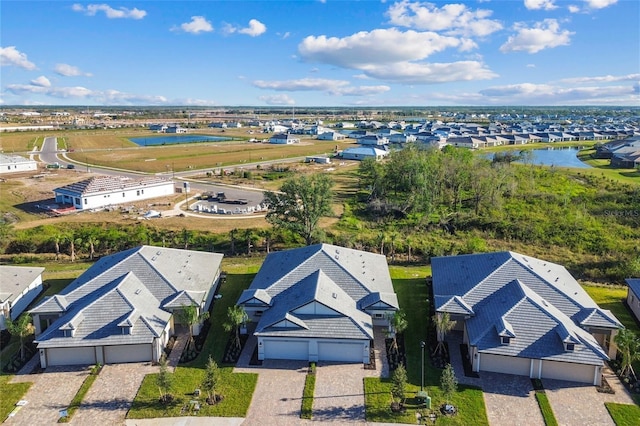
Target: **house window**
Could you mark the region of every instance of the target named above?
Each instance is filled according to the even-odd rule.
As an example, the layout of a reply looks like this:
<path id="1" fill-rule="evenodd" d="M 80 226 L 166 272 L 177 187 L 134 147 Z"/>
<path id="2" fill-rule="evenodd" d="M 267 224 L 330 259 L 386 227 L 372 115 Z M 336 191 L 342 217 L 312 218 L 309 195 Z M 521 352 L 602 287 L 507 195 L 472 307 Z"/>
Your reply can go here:
<path id="1" fill-rule="evenodd" d="M 509 345 L 510 343 L 510 337 L 508 337 L 502 336 L 501 339 L 501 344 L 505 345 Z"/>
<path id="2" fill-rule="evenodd" d="M 122 195 L 124 198 L 126 196 L 124 192 L 123 191 Z"/>
<path id="3" fill-rule="evenodd" d="M 137 192 L 137 196 L 140 196 L 140 190 L 135 191 Z"/>
<path id="4" fill-rule="evenodd" d="M 254 315 L 257 317 L 259 317 L 263 315 L 263 311 L 256 311 Z"/>
<path id="5" fill-rule="evenodd" d="M 567 343 L 566 346 L 566 350 L 569 351 L 574 351 L 575 347 L 575 344 L 573 343 Z"/>
<path id="6" fill-rule="evenodd" d="M 385 318 L 384 317 L 384 315 L 380 313 L 375 313 L 374 316 L 374 318 L 379 319 Z"/>

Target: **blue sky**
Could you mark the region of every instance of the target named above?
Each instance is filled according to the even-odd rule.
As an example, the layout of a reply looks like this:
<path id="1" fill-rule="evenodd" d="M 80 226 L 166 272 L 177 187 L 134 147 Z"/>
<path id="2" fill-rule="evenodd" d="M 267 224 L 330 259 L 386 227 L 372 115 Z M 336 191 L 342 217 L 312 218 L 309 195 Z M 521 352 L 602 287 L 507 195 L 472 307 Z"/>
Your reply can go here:
<path id="1" fill-rule="evenodd" d="M 67 105 L 330 106 L 615 105 L 640 106 L 640 0 L 514 0 L 459 2 L 379 1 L 179 1 L 87 2 L 2 0 L 0 15 L 0 105 Z"/>

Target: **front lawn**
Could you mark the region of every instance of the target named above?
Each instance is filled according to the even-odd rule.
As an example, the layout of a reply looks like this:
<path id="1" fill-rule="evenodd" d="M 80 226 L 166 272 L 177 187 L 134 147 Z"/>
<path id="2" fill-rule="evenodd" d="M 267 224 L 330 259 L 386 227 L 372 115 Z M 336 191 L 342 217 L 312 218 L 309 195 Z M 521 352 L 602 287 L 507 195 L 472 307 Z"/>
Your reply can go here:
<path id="1" fill-rule="evenodd" d="M 0 375 L 0 421 L 4 421 L 14 408 L 16 403 L 24 396 L 32 384 L 33 383 L 19 383 L 9 384 L 8 382 L 14 375 Z"/>
<path id="2" fill-rule="evenodd" d="M 636 405 L 621 404 L 615 403 L 605 403 L 606 408 L 617 426 L 637 426 L 640 418 L 640 407 Z"/>
<path id="3" fill-rule="evenodd" d="M 211 327 L 202 351 L 194 361 L 178 366 L 173 376 L 173 383 L 172 393 L 175 398 L 173 402 L 166 406 L 159 402 L 159 394 L 156 382 L 157 373 L 146 376 L 134 400 L 127 418 L 147 418 L 170 417 L 186 415 L 180 410 L 192 400 L 197 399 L 193 395 L 194 390 L 200 387 L 205 372 L 204 367 L 210 353 L 220 367 L 220 383 L 216 390 L 224 399 L 218 404 L 211 406 L 204 402 L 204 396 L 200 397 L 200 416 L 245 417 L 249 407 L 256 384 L 258 375 L 249 373 L 233 373 L 233 366 L 221 364 L 229 334 L 223 328 L 223 323 L 227 321 L 227 307 L 234 305 L 243 290 L 249 286 L 254 275 L 240 272 L 254 269 L 253 261 L 260 265 L 262 259 L 250 259 L 250 263 L 242 262 L 238 265 L 223 262 L 223 269 L 228 271 L 227 279 L 218 292 L 224 297 L 215 301 L 210 319 Z M 226 262 L 234 262 L 234 258 Z"/>
<path id="4" fill-rule="evenodd" d="M 389 379 L 365 378 L 365 394 L 366 418 L 368 422 L 407 423 L 415 424 L 418 407 L 413 404 L 413 397 L 420 389 L 422 368 L 421 363 L 422 352 L 420 342 L 427 340 L 427 318 L 429 310 L 428 293 L 425 277 L 429 271 L 429 267 L 390 267 L 391 274 L 401 309 L 407 314 L 408 327 L 404 334 L 404 338 L 407 361 L 407 373 L 408 377 L 407 392 L 408 399 L 406 404 L 407 410 L 403 413 L 392 413 L 390 409 L 391 399 L 391 383 Z M 459 385 L 458 390 L 451 402 L 458 408 L 458 414 L 452 417 L 438 416 L 438 424 L 465 425 L 488 425 L 488 420 L 482 390 L 475 387 Z M 431 398 L 431 406 L 434 411 L 445 401 L 439 386 L 441 370 L 431 366 L 425 351 L 424 377 L 425 389 Z"/>

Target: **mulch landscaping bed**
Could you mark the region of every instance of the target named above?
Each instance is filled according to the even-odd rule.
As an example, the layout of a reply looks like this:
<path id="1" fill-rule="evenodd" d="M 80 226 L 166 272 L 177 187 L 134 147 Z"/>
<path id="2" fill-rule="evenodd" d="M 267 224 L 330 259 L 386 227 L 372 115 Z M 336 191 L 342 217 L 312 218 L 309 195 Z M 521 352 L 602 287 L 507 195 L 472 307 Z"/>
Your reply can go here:
<path id="1" fill-rule="evenodd" d="M 235 345 L 235 331 L 232 331 L 229 336 L 225 350 L 223 360 L 224 363 L 235 364 L 238 360 L 243 349 L 248 339 L 248 334 L 240 334 L 240 345 L 239 347 Z"/>
<path id="2" fill-rule="evenodd" d="M 406 367 L 406 357 L 405 350 L 404 337 L 401 333 L 396 336 L 397 349 L 393 348 L 393 339 L 389 338 L 385 339 L 385 343 L 387 355 L 389 366 L 390 371 L 394 370 L 401 364 Z"/>
<path id="3" fill-rule="evenodd" d="M 460 344 L 460 349 L 461 353 L 464 372 L 466 377 L 476 378 L 480 377 L 477 372 L 472 371 L 472 366 L 471 361 L 468 354 L 468 346 L 465 344 Z"/>

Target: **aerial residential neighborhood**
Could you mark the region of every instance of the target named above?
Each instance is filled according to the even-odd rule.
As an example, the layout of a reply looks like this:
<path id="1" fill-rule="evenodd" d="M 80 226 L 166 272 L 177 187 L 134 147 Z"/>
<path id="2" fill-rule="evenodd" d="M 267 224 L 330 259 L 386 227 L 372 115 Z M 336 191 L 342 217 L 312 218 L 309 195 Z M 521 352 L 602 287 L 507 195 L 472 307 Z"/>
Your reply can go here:
<path id="1" fill-rule="evenodd" d="M 0 65 L 0 423 L 11 425 L 280 425 L 638 426 L 640 421 L 640 2 L 611 0 L 421 1 L 208 1 L 48 2 L 26 0 L 2 2 Z"/>

